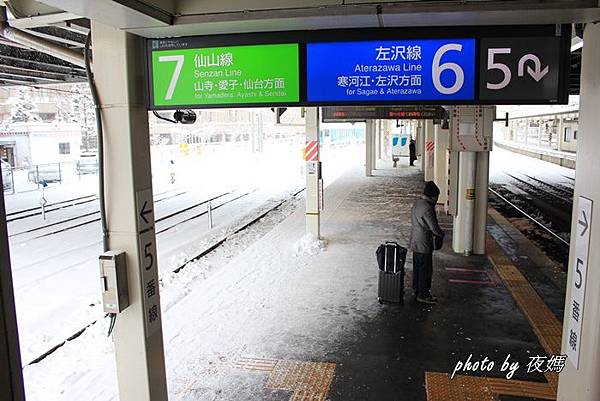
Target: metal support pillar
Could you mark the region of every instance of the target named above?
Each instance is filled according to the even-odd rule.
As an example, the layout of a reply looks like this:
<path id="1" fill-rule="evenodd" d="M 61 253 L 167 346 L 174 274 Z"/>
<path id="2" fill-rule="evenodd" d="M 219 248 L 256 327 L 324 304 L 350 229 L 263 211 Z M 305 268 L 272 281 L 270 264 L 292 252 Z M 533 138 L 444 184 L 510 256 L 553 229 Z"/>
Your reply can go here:
<path id="1" fill-rule="evenodd" d="M 373 157 L 373 148 L 374 144 L 373 142 L 375 127 L 375 120 L 367 120 L 365 124 L 366 126 L 365 134 L 366 138 L 366 146 L 365 153 L 366 151 L 365 160 L 365 176 L 369 177 L 373 176 L 373 166 L 374 162 Z"/>
<path id="2" fill-rule="evenodd" d="M 600 185 L 598 181 L 598 155 L 600 151 L 600 137 L 597 131 L 600 124 L 600 114 L 597 109 L 600 102 L 600 24 L 586 24 L 584 35 L 584 47 L 582 53 L 581 90 L 577 152 L 577 164 L 570 246 L 570 253 L 562 339 L 562 354 L 579 354 L 577 362 L 570 357 L 559 376 L 558 393 L 558 401 L 600 401 L 600 381 L 597 376 L 600 371 L 600 293 L 600 268 L 600 249 L 597 245 L 600 241 Z M 574 315 L 574 309 L 577 309 L 577 321 L 581 330 L 580 335 L 573 334 L 570 328 Z M 587 202 L 589 215 L 583 216 L 583 206 Z M 574 300 L 580 301 L 575 305 Z"/>
<path id="3" fill-rule="evenodd" d="M 435 146 L 434 135 L 434 127 L 433 120 L 424 120 L 422 124 L 423 124 L 424 140 L 424 155 L 423 159 L 424 163 L 424 181 L 434 181 L 434 150 Z"/>
<path id="4" fill-rule="evenodd" d="M 102 106 L 101 110 L 105 135 L 105 164 L 107 219 L 109 230 L 109 246 L 111 250 L 125 251 L 128 271 L 129 295 L 130 306 L 117 316 L 113 334 L 120 401 L 167 401 L 167 392 L 157 266 L 153 205 L 148 116 L 145 104 L 146 85 L 145 68 L 145 58 L 146 44 L 144 38 L 92 21 L 92 32 L 94 56 L 94 74 Z M 146 291 L 152 283 L 154 292 Z"/>
<path id="5" fill-rule="evenodd" d="M 382 159 L 381 152 L 382 137 L 384 130 L 384 120 L 377 120 L 376 143 L 376 150 L 375 161 Z"/>
<path id="6" fill-rule="evenodd" d="M 459 170 L 457 197 L 457 212 L 454 217 L 453 232 L 453 250 L 458 253 L 463 253 L 468 256 L 473 252 L 473 235 L 474 221 L 475 199 L 476 158 L 476 152 L 459 152 Z"/>
<path id="7" fill-rule="evenodd" d="M 464 209 L 460 211 L 464 212 L 464 252 L 466 256 L 471 255 L 473 250 L 473 238 L 475 209 L 475 189 L 476 167 L 476 152 L 461 152 L 461 164 L 462 170 L 465 175 L 465 186 L 463 194 L 464 198 Z"/>
<path id="8" fill-rule="evenodd" d="M 252 150 L 253 153 L 262 153 L 263 149 L 263 118 L 261 113 L 257 113 L 253 118 L 255 125 L 253 124 L 251 136 Z"/>
<path id="9" fill-rule="evenodd" d="M 482 255 L 486 253 L 485 243 L 488 211 L 488 198 L 489 176 L 489 152 L 476 152 L 476 166 L 475 189 L 475 204 L 473 234 L 473 254 Z"/>
<path id="10" fill-rule="evenodd" d="M 448 197 L 448 151 L 450 143 L 449 130 L 447 129 L 443 129 L 439 123 L 434 126 L 434 139 L 435 143 L 434 152 L 434 181 L 440 189 L 440 194 L 438 203 L 442 204 L 446 204 Z"/>
<path id="11" fill-rule="evenodd" d="M 418 137 L 417 147 L 419 154 L 421 172 L 425 172 L 425 136 L 426 138 L 425 131 L 425 125 L 423 120 L 418 120 L 415 125 L 416 127 L 415 131 L 417 132 L 417 139 Z"/>
<path id="12" fill-rule="evenodd" d="M 319 185 L 322 185 L 320 171 L 320 161 L 306 161 L 306 199 L 305 197 L 306 208 L 305 212 L 306 218 L 306 232 L 311 234 L 318 239 L 320 238 L 320 196 Z M 310 142 L 317 141 L 317 150 L 319 146 L 319 109 L 315 107 L 306 108 L 305 123 L 306 121 L 306 139 L 307 147 Z"/>
<path id="13" fill-rule="evenodd" d="M 377 140 L 378 134 L 380 130 L 380 120 L 373 120 L 373 124 L 371 152 L 371 168 L 372 172 L 376 170 L 377 168 Z"/>
<path id="14" fill-rule="evenodd" d="M 557 145 L 557 149 L 558 151 L 562 151 L 563 150 L 564 130 L 563 120 L 563 116 L 558 116 L 557 130 L 556 141 Z M 549 147 L 552 148 L 552 143 L 549 143 Z"/>
<path id="15" fill-rule="evenodd" d="M 5 214 L 4 196 L 0 194 L 0 393 L 5 401 L 24 401 L 25 397 L 22 370 L 14 296 L 10 258 L 8 237 Z M 0 188 L 3 188 L 2 178 L 0 174 Z"/>
<path id="16" fill-rule="evenodd" d="M 382 127 L 379 144 L 379 158 L 384 160 L 387 159 L 387 152 L 386 154 L 387 149 L 386 145 L 387 143 L 387 139 L 389 135 L 390 128 L 389 127 L 389 120 L 382 120 Z"/>

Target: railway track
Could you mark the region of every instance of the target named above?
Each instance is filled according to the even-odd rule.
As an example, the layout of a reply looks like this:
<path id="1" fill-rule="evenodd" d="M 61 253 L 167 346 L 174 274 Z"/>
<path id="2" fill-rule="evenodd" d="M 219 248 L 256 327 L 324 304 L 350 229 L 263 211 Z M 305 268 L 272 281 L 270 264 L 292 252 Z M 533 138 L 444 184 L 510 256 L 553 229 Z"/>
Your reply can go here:
<path id="1" fill-rule="evenodd" d="M 33 233 L 60 226 L 70 222 L 80 221 L 74 225 L 70 225 L 56 230 L 41 234 L 27 239 L 27 241 L 38 239 L 54 235 L 90 224 L 100 221 L 100 217 L 97 217 L 81 221 L 83 219 L 91 216 L 95 216 L 99 214 L 99 210 L 96 210 L 59 221 L 43 225 L 20 231 L 20 232 L 10 234 L 9 238 L 17 237 Z M 199 203 L 174 213 L 172 215 L 183 213 L 188 210 L 206 203 L 219 197 L 229 194 L 231 192 L 227 192 L 214 198 Z M 155 200 L 155 204 L 186 194 L 188 191 L 184 191 L 174 194 Z"/>
<path id="2" fill-rule="evenodd" d="M 231 237 L 245 230 L 258 222 L 264 218 L 270 213 L 279 208 L 289 200 L 285 198 L 250 221 L 243 224 L 238 227 L 226 236 L 212 244 L 173 270 L 172 273 L 178 273 L 190 264 L 209 254 L 217 249 L 222 245 Z M 68 341 L 72 341 L 79 337 L 89 328 L 96 324 L 101 319 L 109 318 L 106 313 L 102 318 L 94 320 L 68 337 L 63 341 L 55 345 L 40 355 L 36 357 L 26 364 L 27 366 L 38 363 L 64 346 Z M 293 193 L 290 198 L 293 199 L 306 189 L 302 188 Z"/>
<path id="3" fill-rule="evenodd" d="M 91 194 L 66 200 L 46 204 L 45 213 L 50 213 L 56 211 L 97 201 L 99 197 L 95 194 Z M 6 214 L 7 223 L 28 218 L 42 215 L 41 207 L 37 206 L 36 207 L 28 208 L 15 211 Z M 165 191 L 154 195 L 157 197 L 173 191 Z M 173 197 L 188 192 L 185 191 L 171 197 Z"/>
<path id="4" fill-rule="evenodd" d="M 42 262 L 48 262 L 54 259 L 62 258 L 66 254 L 70 254 L 76 251 L 80 251 L 86 248 L 89 248 L 100 245 L 102 241 L 96 241 L 77 248 L 72 248 L 58 254 L 49 257 L 45 256 L 43 260 L 35 260 L 25 265 L 20 266 L 15 269 L 21 271 L 37 267 Z M 65 271 L 78 266 L 89 261 L 89 257 L 83 257 L 70 265 L 59 270 L 54 270 L 42 277 L 38 277 L 34 280 L 30 281 L 19 287 L 19 291 L 28 288 L 59 272 Z M 172 219 L 181 214 L 212 201 L 232 193 L 227 191 L 226 193 L 214 196 L 197 204 L 180 210 L 176 212 L 156 219 L 155 222 L 158 223 Z M 190 217 L 185 218 L 167 226 L 162 228 L 157 228 L 157 236 L 181 224 L 191 221 L 207 214 L 207 209 Z M 227 200 L 213 207 L 213 210 L 217 209 L 240 199 L 250 194 L 256 190 L 253 190 Z M 25 242 L 61 232 L 68 231 L 66 229 L 56 231 L 22 241 Z M 99 218 L 91 221 L 80 223 L 74 226 L 70 226 L 69 229 L 78 227 L 99 220 Z M 17 246 L 19 243 L 15 243 Z"/>
<path id="5" fill-rule="evenodd" d="M 535 184 L 526 180 L 509 173 L 504 173 L 520 184 L 521 188 L 526 187 L 525 191 L 535 196 L 542 194 L 553 199 L 553 203 L 565 204 L 566 203 L 572 203 L 572 192 L 570 193 L 563 189 L 547 183 L 533 177 L 523 174 L 526 177 L 535 182 Z"/>
<path id="6" fill-rule="evenodd" d="M 490 187 L 487 189 L 498 198 L 511 207 L 517 211 L 529 220 L 531 221 L 543 230 L 555 238 L 564 245 L 568 248 L 571 244 L 563 238 L 556 232 L 542 222 L 532 216 L 526 212 L 495 190 Z"/>
<path id="7" fill-rule="evenodd" d="M 531 176 L 527 174 L 523 174 L 523 175 L 532 180 L 545 187 L 551 188 L 551 190 L 555 191 L 562 194 L 563 195 L 572 199 L 573 195 L 573 191 L 562 188 L 557 185 L 550 184 L 535 177 Z"/>

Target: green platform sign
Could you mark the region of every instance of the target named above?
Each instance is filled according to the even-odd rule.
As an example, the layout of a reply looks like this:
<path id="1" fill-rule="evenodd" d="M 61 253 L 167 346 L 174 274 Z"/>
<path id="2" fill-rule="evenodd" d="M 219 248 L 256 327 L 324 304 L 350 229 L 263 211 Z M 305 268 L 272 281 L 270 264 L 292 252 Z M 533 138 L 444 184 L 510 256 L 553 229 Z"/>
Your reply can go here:
<path id="1" fill-rule="evenodd" d="M 299 58 L 298 44 L 270 44 L 204 48 L 189 48 L 151 51 L 152 86 L 152 95 L 151 102 L 153 107 L 198 107 L 215 105 L 256 104 L 271 104 L 299 102 Z"/>

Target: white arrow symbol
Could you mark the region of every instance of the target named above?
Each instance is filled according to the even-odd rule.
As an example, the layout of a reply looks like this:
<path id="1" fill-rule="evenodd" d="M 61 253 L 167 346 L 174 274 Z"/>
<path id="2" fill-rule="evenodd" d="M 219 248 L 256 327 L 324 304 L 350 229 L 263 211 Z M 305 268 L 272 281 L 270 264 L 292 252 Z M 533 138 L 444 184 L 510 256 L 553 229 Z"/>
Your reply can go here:
<path id="1" fill-rule="evenodd" d="M 535 55 L 531 54 L 526 54 L 519 60 L 518 67 L 518 76 L 524 76 L 524 67 L 526 62 L 530 60 L 534 62 L 535 68 L 534 70 L 529 66 L 527 66 L 527 71 L 532 78 L 538 83 L 549 71 L 549 66 L 546 66 L 542 71 L 541 66 L 541 62 L 539 58 Z"/>

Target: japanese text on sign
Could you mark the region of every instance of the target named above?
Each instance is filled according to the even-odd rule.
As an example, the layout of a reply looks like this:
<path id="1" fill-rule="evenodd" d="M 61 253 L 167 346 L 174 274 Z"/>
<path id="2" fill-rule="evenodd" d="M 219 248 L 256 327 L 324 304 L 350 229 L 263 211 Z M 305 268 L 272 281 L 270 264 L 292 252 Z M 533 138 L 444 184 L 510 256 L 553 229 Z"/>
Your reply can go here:
<path id="1" fill-rule="evenodd" d="M 581 341 L 585 295 L 585 287 L 588 263 L 588 257 L 592 215 L 593 202 L 585 197 L 580 196 L 578 200 L 577 213 L 577 220 L 574 267 L 571 276 L 571 289 L 570 298 L 565 306 L 568 312 L 567 353 L 569 360 L 577 370 L 579 366 L 580 345 Z"/>
<path id="2" fill-rule="evenodd" d="M 440 100 L 446 99 L 461 100 L 474 100 L 474 73 L 475 43 L 474 39 L 459 39 L 457 40 L 429 40 L 361 42 L 313 43 L 307 44 L 307 81 L 309 101 L 347 101 Z"/>
<path id="3" fill-rule="evenodd" d="M 166 50 L 156 50 L 152 52 L 153 78 L 153 101 L 155 106 L 164 106 L 180 104 L 191 105 L 241 103 L 262 103 L 299 102 L 299 68 L 297 44 L 277 44 L 270 45 L 234 46 L 230 47 Z"/>
<path id="4" fill-rule="evenodd" d="M 140 268 L 142 283 L 142 300 L 144 308 L 145 328 L 147 339 L 161 327 L 161 315 L 159 295 L 158 278 L 154 223 L 153 198 L 151 189 L 146 189 L 136 193 L 137 218 L 138 240 L 138 255 L 141 267 Z"/>

